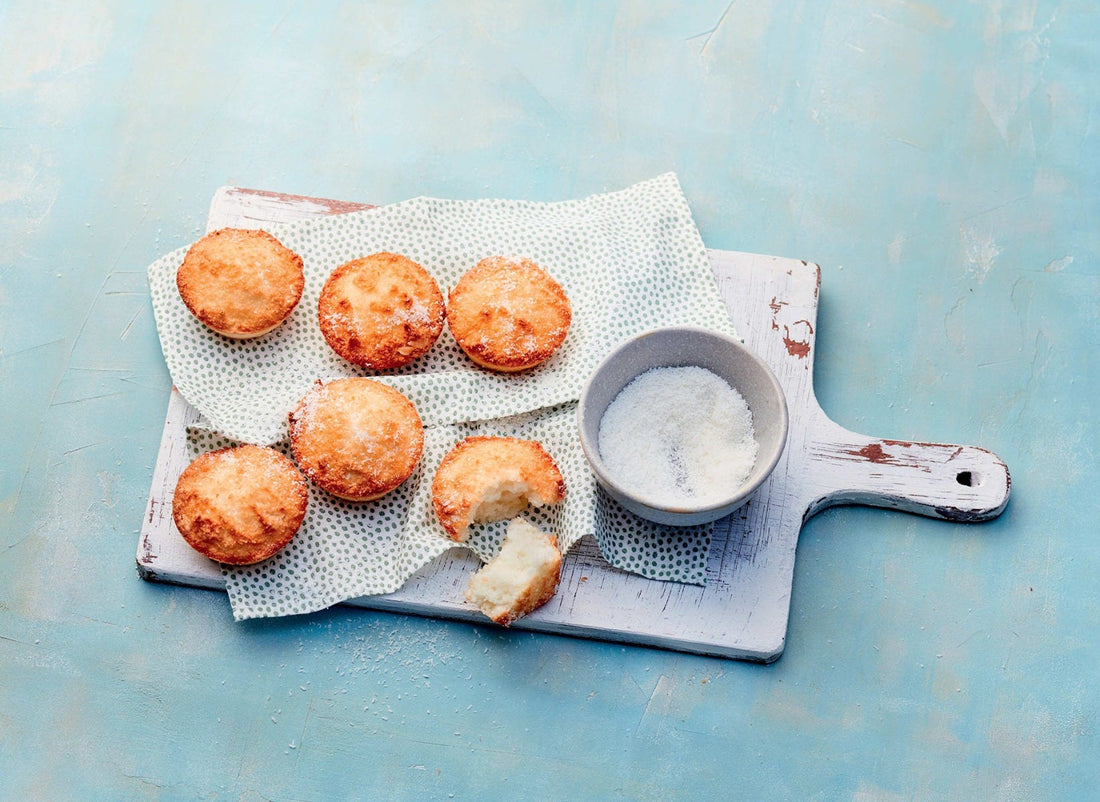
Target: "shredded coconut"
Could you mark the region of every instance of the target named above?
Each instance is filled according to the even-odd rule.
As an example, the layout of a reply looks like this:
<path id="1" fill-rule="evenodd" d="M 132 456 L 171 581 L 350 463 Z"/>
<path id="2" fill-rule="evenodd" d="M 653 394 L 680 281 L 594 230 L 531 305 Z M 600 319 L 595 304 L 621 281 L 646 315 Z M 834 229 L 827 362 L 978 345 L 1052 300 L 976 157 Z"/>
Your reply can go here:
<path id="1" fill-rule="evenodd" d="M 734 494 L 751 472 L 757 452 L 751 413 L 743 397 L 722 378 L 699 366 L 653 368 L 638 376 L 617 395 L 602 417 L 598 438 L 599 453 L 610 475 L 625 488 L 663 506 L 705 506 L 718 503 Z"/>

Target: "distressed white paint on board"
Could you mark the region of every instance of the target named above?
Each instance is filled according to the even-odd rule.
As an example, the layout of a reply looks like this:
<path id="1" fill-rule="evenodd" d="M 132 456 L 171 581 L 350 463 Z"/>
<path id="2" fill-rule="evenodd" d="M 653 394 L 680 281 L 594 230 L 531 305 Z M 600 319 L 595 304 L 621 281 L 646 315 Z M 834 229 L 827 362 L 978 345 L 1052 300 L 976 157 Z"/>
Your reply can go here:
<path id="1" fill-rule="evenodd" d="M 709 251 L 716 279 L 740 335 L 773 368 L 786 393 L 791 419 L 788 445 L 775 471 L 751 502 L 716 524 L 704 587 L 650 580 L 609 567 L 589 537 L 581 541 L 565 558 L 559 591 L 547 605 L 512 625 L 517 628 L 596 638 L 743 659 L 772 661 L 782 653 L 786 636 L 796 545 L 802 523 L 816 512 L 834 504 L 855 503 L 893 508 L 960 522 L 987 520 L 999 514 L 1007 503 L 1010 483 L 1007 468 L 998 457 L 980 448 L 873 438 L 847 431 L 830 420 L 817 404 L 812 387 L 816 319 L 820 274 L 818 266 L 797 260 L 727 251 Z M 187 463 L 186 430 L 199 414 L 173 389 L 137 554 L 138 572 L 147 579 L 211 588 L 225 587 L 219 568 L 188 547 L 171 522 L 171 496 L 177 477 Z M 480 565 L 474 556 L 456 548 L 427 565 L 396 593 L 348 602 L 357 606 L 485 623 L 484 617 L 463 601 L 462 592 L 471 572 Z M 207 227 L 254 226 L 365 208 L 365 204 L 315 199 L 229 187 L 215 194 Z"/>

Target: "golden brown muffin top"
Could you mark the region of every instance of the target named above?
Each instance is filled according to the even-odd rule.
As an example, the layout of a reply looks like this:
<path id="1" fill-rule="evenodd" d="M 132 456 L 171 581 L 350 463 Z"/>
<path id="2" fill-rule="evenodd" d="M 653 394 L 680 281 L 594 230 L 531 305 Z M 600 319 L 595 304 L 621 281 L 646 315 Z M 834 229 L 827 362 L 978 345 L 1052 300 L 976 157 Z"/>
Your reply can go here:
<path id="1" fill-rule="evenodd" d="M 255 563 L 270 557 L 289 543 L 301 526 L 307 509 L 308 493 L 306 482 L 290 460 L 274 449 L 252 445 L 243 445 L 201 454 L 181 473 L 173 497 L 173 520 L 184 539 L 195 549 L 209 558 L 224 563 L 241 565 Z"/>
<path id="2" fill-rule="evenodd" d="M 444 315 L 443 297 L 435 280 L 422 266 L 402 255 L 385 252 L 350 261 L 336 268 L 323 285 L 318 307 L 318 320 L 325 339 L 337 354 L 354 364 L 374 370 L 385 370 L 404 366 L 428 351 L 442 330 Z"/>
<path id="3" fill-rule="evenodd" d="M 565 482 L 552 457 L 539 442 L 507 437 L 474 436 L 459 442 L 442 460 L 433 480 L 432 499 L 437 517 L 449 536 L 462 543 L 468 538 L 468 528 L 472 523 L 513 518 L 530 504 L 540 506 L 558 503 L 565 497 Z"/>
<path id="4" fill-rule="evenodd" d="M 223 228 L 207 234 L 189 248 L 177 273 L 177 287 L 184 303 L 196 318 L 218 333 L 235 338 L 255 337 L 272 330 L 287 318 L 300 300 L 304 287 L 303 259 L 266 231 L 255 229 Z"/>
<path id="5" fill-rule="evenodd" d="M 571 306 L 563 288 L 544 270 L 530 260 L 493 256 L 482 260 L 463 275 L 448 295 L 447 318 L 449 327 L 459 345 L 476 364 L 498 371 L 511 372 L 527 369 L 547 360 L 560 346 L 566 337 L 571 321 Z"/>
<path id="6" fill-rule="evenodd" d="M 412 473 L 421 457 L 424 436 L 422 422 L 412 402 L 397 390 L 374 380 L 356 377 L 320 383 L 304 397 L 289 417 L 289 435 L 295 460 L 308 478 L 320 487 L 336 496 L 353 501 L 364 501 L 377 498 L 400 486 Z"/>

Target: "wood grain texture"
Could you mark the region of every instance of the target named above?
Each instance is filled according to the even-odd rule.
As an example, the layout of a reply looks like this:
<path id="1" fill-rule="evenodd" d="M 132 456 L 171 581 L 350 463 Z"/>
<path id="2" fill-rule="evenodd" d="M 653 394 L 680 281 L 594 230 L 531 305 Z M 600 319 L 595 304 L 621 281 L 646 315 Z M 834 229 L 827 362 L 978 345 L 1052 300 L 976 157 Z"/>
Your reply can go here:
<path id="1" fill-rule="evenodd" d="M 770 364 L 786 393 L 791 421 L 787 447 L 775 471 L 748 504 L 716 524 L 704 587 L 648 580 L 610 567 L 588 537 L 566 556 L 559 591 L 548 604 L 512 625 L 517 628 L 640 644 L 709 655 L 769 662 L 779 657 L 785 644 L 797 539 L 803 523 L 816 512 L 834 504 L 860 504 L 892 508 L 957 521 L 982 521 L 999 515 L 1008 501 L 1010 481 L 1004 462 L 983 448 L 877 439 L 850 432 L 831 421 L 819 406 L 813 392 L 813 369 L 820 269 L 806 261 L 712 249 L 709 254 L 721 295 L 742 338 Z M 225 588 L 219 567 L 190 549 L 175 529 L 170 512 L 172 489 L 187 461 L 186 430 L 200 415 L 173 389 L 137 554 L 138 571 L 146 579 L 210 588 Z M 349 601 L 355 606 L 478 622 L 485 618 L 463 600 L 462 590 L 479 561 L 464 550 L 453 549 L 423 568 L 395 593 Z M 212 199 L 207 228 L 256 226 L 363 209 L 369 205 L 223 186 Z"/>

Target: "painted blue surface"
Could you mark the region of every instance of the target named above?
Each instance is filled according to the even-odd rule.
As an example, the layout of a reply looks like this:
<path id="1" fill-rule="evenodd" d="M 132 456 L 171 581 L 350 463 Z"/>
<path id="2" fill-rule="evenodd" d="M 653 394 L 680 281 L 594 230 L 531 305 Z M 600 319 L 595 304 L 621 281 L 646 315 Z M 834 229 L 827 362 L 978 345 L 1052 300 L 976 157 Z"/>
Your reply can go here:
<path id="1" fill-rule="evenodd" d="M 505 3 L 11 3 L 0 4 L 0 393 L 8 417 L 0 435 L 0 798 L 514 798 L 1089 799 L 1097 794 L 1100 635 L 1097 449 L 1100 151 L 1097 133 L 1100 15 L 1095 2 L 934 2 L 513 4 Z M 156 338 L 143 270 L 152 259 L 199 236 L 213 191 L 223 183 L 381 203 L 418 195 L 563 199 L 620 187 L 670 169 L 678 173 L 708 246 L 815 260 L 823 269 L 815 382 L 823 407 L 842 425 L 871 435 L 983 445 L 1007 460 L 1015 482 L 1008 510 L 993 523 L 965 527 L 876 510 L 832 509 L 809 522 L 800 541 L 786 655 L 770 667 L 343 609 L 294 620 L 234 624 L 221 594 L 140 582 L 132 564 L 170 385 Z"/>

